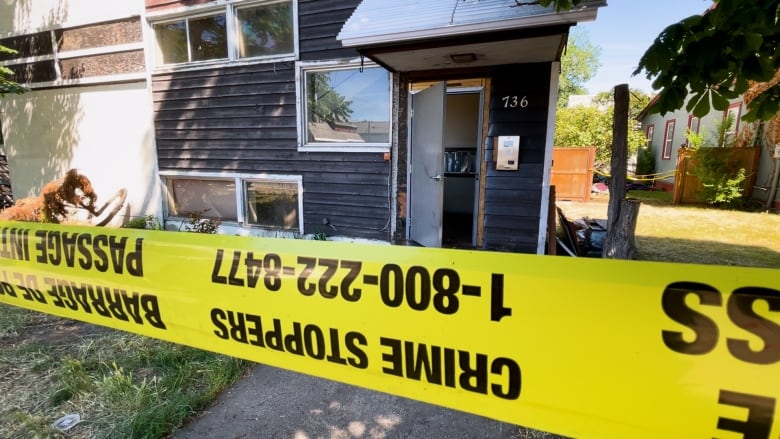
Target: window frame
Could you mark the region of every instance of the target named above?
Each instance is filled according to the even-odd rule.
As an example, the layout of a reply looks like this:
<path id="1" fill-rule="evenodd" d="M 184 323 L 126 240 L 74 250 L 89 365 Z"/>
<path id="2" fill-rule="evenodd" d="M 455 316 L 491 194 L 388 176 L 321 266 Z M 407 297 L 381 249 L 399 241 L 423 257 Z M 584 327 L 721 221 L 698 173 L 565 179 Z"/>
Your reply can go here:
<path id="1" fill-rule="evenodd" d="M 676 119 L 671 119 L 666 121 L 664 135 L 664 139 L 662 151 L 662 160 L 670 160 L 673 147 L 675 126 L 676 124 Z"/>
<path id="2" fill-rule="evenodd" d="M 688 130 L 697 134 L 700 132 L 700 124 L 701 120 L 700 118 L 693 115 L 689 115 L 688 117 L 687 128 Z M 695 130 L 691 129 L 693 128 L 695 124 Z"/>
<path id="3" fill-rule="evenodd" d="M 304 225 L 303 200 L 303 180 L 301 175 L 277 174 L 265 174 L 206 172 L 174 171 L 161 171 L 160 175 L 164 197 L 163 208 L 164 220 L 188 220 L 188 217 L 172 215 L 169 206 L 170 195 L 168 189 L 168 179 L 204 180 L 232 182 L 236 188 L 236 220 L 219 220 L 224 224 L 230 224 L 249 229 L 295 232 L 303 235 Z M 264 181 L 294 183 L 297 187 L 298 195 L 298 229 L 287 229 L 265 226 L 248 222 L 248 210 L 247 183 Z"/>
<path id="4" fill-rule="evenodd" d="M 56 33 L 82 27 L 95 27 L 111 25 L 118 20 L 109 20 L 79 26 L 57 27 L 49 27 L 32 34 L 16 35 L 20 38 L 36 35 L 49 40 L 50 44 L 43 52 L 27 56 L 18 54 L 6 60 L 0 61 L 0 66 L 9 68 L 40 63 L 51 64 L 51 68 L 54 74 L 52 79 L 27 82 L 16 81 L 31 89 L 99 84 L 141 80 L 147 77 L 146 69 L 133 72 L 113 73 L 75 78 L 68 78 L 63 74 L 61 61 L 82 58 L 86 58 L 107 55 L 117 55 L 132 52 L 143 52 L 146 44 L 143 40 L 73 49 L 60 49 Z M 137 18 L 141 27 L 143 27 L 142 20 L 136 16 L 123 19 L 130 20 Z"/>
<path id="5" fill-rule="evenodd" d="M 653 124 L 649 124 L 646 128 L 645 139 L 646 137 L 646 147 L 651 148 L 652 148 L 652 144 L 654 133 L 654 129 L 655 125 Z"/>
<path id="6" fill-rule="evenodd" d="M 147 15 L 147 25 L 153 46 L 151 51 L 150 61 L 154 72 L 162 72 L 201 68 L 222 65 L 236 65 L 272 62 L 295 61 L 299 55 L 298 0 L 258 0 L 254 1 L 236 0 L 227 0 L 215 5 L 199 5 L 180 8 L 173 12 L 166 11 Z M 225 16 L 227 43 L 227 58 L 198 61 L 189 61 L 181 63 L 161 64 L 162 53 L 158 44 L 155 26 L 180 21 L 217 15 L 223 12 Z M 237 10 L 286 2 L 291 3 L 292 11 L 293 51 L 289 53 L 240 58 L 240 35 Z M 187 25 L 188 58 L 191 58 L 191 48 L 189 44 L 189 25 Z"/>
<path id="7" fill-rule="evenodd" d="M 391 150 L 394 126 L 393 121 L 393 98 L 394 86 L 392 73 L 380 65 L 357 58 L 348 60 L 336 60 L 320 62 L 298 62 L 296 68 L 296 91 L 298 151 L 305 152 L 387 152 Z M 387 142 L 366 142 L 362 143 L 352 142 L 307 142 L 307 103 L 306 72 L 379 68 L 384 70 L 388 77 L 388 137 Z"/>
<path id="8" fill-rule="evenodd" d="M 726 143 L 734 142 L 739 132 L 741 112 L 742 110 L 742 101 L 738 101 L 730 104 L 723 114 L 723 122 L 725 122 L 730 114 L 734 116 L 734 124 L 731 130 L 725 133 Z"/>

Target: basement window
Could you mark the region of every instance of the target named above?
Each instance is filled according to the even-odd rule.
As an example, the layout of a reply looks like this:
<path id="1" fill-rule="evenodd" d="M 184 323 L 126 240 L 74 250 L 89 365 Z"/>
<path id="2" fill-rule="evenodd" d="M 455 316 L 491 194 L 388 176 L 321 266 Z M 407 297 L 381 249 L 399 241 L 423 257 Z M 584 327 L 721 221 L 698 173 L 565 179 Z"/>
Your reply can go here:
<path id="1" fill-rule="evenodd" d="M 290 231 L 302 233 L 303 229 L 302 206 L 302 177 L 293 175 L 276 175 L 188 173 L 165 173 L 163 177 L 167 194 L 167 218 L 188 219 L 193 213 L 203 218 L 218 219 L 224 222 L 234 222 L 244 226 Z"/>

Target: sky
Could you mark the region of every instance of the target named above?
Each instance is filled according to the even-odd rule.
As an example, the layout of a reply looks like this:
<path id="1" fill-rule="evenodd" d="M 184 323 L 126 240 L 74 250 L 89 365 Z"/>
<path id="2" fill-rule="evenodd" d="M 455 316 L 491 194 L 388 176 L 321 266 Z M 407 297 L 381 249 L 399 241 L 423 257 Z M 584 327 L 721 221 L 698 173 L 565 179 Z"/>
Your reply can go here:
<path id="1" fill-rule="evenodd" d="M 643 73 L 636 76 L 631 76 L 644 52 L 665 27 L 691 15 L 703 13 L 711 4 L 712 0 L 607 0 L 608 6 L 600 8 L 595 21 L 578 24 L 576 27 L 584 29 L 591 43 L 602 48 L 599 59 L 600 66 L 595 77 L 585 84 L 589 94 L 612 90 L 616 85 L 628 83 L 630 88 L 636 88 L 652 94 L 651 80 L 646 79 Z"/>

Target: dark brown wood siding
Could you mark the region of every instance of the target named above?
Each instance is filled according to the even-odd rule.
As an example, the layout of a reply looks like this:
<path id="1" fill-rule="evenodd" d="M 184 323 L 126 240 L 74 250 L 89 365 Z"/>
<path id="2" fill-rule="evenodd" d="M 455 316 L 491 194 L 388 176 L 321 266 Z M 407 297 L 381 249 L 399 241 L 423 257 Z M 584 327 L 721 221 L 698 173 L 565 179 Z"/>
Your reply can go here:
<path id="1" fill-rule="evenodd" d="M 351 58 L 359 56 L 357 50 L 350 48 L 343 48 L 342 44 L 336 38 L 345 22 L 351 15 L 361 0 L 298 0 L 299 20 L 299 40 L 300 60 L 307 61 L 340 58 Z"/>
<path id="2" fill-rule="evenodd" d="M 389 239 L 389 178 L 390 166 L 381 153 L 297 152 L 297 119 L 294 62 L 256 64 L 153 75 L 154 112 L 159 165 L 161 170 L 256 173 L 303 175 L 303 207 L 305 233 L 324 232 L 328 234 L 378 239 Z"/>
<path id="3" fill-rule="evenodd" d="M 486 179 L 484 225 L 484 248 L 489 249 L 536 253 L 538 240 L 548 112 L 549 97 L 550 63 L 504 66 L 495 69 L 492 74 L 489 125 L 485 151 L 488 162 Z M 517 171 L 497 171 L 493 159 L 495 137 L 502 135 L 520 135 L 520 153 Z M 528 105 L 512 107 L 511 102 L 516 95 L 519 102 L 524 98 Z"/>

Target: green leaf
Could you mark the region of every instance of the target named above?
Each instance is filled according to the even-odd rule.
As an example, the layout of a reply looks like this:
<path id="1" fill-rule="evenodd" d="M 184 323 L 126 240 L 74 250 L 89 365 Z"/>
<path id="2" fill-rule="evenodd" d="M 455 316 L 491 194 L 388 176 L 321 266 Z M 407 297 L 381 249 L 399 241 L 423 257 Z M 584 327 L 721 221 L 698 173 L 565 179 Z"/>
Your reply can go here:
<path id="1" fill-rule="evenodd" d="M 757 33 L 747 33 L 743 36 L 745 37 L 746 45 L 750 50 L 756 51 L 760 48 L 763 43 L 764 39 L 762 35 Z"/>
<path id="2" fill-rule="evenodd" d="M 710 110 L 710 105 L 709 103 L 710 95 L 709 89 L 707 92 L 703 92 L 696 95 L 695 100 L 693 98 L 689 103 L 687 109 L 690 113 L 692 108 L 694 116 L 701 118 L 708 114 Z M 690 105 L 695 101 L 695 106 Z"/>
<path id="3" fill-rule="evenodd" d="M 719 90 L 712 90 L 711 93 L 712 107 L 717 110 L 724 111 L 728 108 L 729 104 L 729 100 L 721 94 Z"/>

